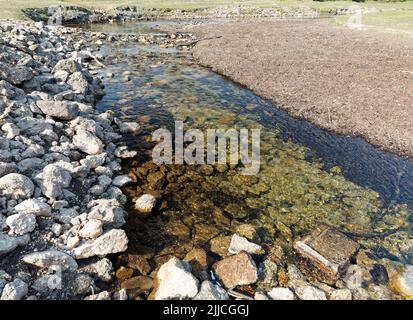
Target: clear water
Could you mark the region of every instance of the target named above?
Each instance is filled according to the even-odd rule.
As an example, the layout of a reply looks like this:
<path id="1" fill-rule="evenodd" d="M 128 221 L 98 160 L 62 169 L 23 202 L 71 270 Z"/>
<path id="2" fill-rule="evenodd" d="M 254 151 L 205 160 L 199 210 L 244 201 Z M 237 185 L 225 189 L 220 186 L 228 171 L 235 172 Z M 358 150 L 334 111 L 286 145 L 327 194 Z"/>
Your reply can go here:
<path id="1" fill-rule="evenodd" d="M 139 122 L 145 131 L 137 137 L 129 137 L 127 141 L 141 152 L 137 160 L 125 164 L 125 168 L 138 182 L 125 190 L 132 200 L 147 191 L 159 196 L 161 205 L 156 213 L 149 217 L 143 217 L 130 208 L 131 218 L 127 226 L 131 242 L 130 251 L 150 254 L 154 264 L 164 261 L 168 255 L 182 256 L 194 246 L 212 250 L 211 239 L 229 235 L 248 224 L 258 231 L 260 243 L 282 243 L 289 247 L 298 236 L 306 234 L 318 223 L 325 222 L 336 227 L 380 255 L 411 262 L 413 258 L 412 221 L 413 193 L 413 163 L 395 155 L 383 152 L 358 138 L 340 136 L 324 131 L 305 121 L 294 119 L 271 103 L 257 96 L 250 91 L 196 64 L 189 53 L 126 42 L 122 46 L 109 42 L 102 47 L 108 69 L 101 71 L 104 76 L 109 70 L 116 75 L 111 79 L 105 77 L 106 94 L 96 107 L 101 110 L 111 110 L 122 119 Z M 186 128 L 212 129 L 221 128 L 261 128 L 261 171 L 254 177 L 243 177 L 237 168 L 213 168 L 202 166 L 164 166 L 155 168 L 150 165 L 151 132 L 160 127 L 173 128 L 174 120 L 183 120 Z M 93 31 L 118 32 L 148 32 L 148 24 L 100 25 L 91 27 Z M 164 178 L 163 183 L 151 185 L 149 172 Z M 129 71 L 130 81 L 124 81 L 122 72 Z"/>

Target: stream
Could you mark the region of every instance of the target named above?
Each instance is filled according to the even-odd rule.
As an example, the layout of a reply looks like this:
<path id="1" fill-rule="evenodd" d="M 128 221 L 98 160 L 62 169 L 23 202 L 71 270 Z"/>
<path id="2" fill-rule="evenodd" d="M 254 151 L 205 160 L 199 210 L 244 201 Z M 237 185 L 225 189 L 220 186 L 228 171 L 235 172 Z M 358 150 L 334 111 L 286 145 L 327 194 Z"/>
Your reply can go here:
<path id="1" fill-rule="evenodd" d="M 228 255 L 227 250 L 231 235 L 235 232 L 264 245 L 278 244 L 290 252 L 295 239 L 308 233 L 320 222 L 331 224 L 380 256 L 412 263 L 413 211 L 413 163 L 401 157 L 381 151 L 359 138 L 340 136 L 320 129 L 308 122 L 290 117 L 287 113 L 248 90 L 197 64 L 188 52 L 152 45 L 124 44 L 105 42 L 100 50 L 107 68 L 101 70 L 106 94 L 97 105 L 99 111 L 111 110 L 124 121 L 137 121 L 143 128 L 139 135 L 126 137 L 128 144 L 140 152 L 138 157 L 124 164 L 124 169 L 136 182 L 124 190 L 129 197 L 129 219 L 126 228 L 130 241 L 128 253 L 118 258 L 117 267 L 127 264 L 127 254 L 142 255 L 152 270 L 173 256 L 182 258 L 193 248 L 204 248 L 212 260 Z M 155 165 L 151 160 L 151 132 L 162 127 L 173 129 L 175 120 L 183 121 L 185 129 L 247 128 L 261 130 L 261 171 L 252 177 L 241 175 L 238 166 L 214 165 Z M 94 25 L 85 27 L 89 31 L 111 33 L 156 33 L 154 21 L 130 24 Z M 155 212 L 145 217 L 133 209 L 133 200 L 146 192 L 158 197 L 158 205 Z M 106 76 L 109 71 L 115 75 L 111 78 Z"/>

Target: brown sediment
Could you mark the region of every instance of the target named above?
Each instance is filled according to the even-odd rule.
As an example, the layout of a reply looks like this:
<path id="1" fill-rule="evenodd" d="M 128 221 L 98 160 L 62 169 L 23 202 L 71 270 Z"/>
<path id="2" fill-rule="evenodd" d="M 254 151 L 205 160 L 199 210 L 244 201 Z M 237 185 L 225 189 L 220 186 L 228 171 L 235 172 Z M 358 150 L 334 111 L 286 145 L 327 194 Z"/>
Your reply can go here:
<path id="1" fill-rule="evenodd" d="M 407 37 L 373 32 L 364 30 L 360 31 L 332 25 L 329 21 L 313 20 L 274 20 L 272 21 L 239 22 L 184 27 L 186 31 L 194 32 L 199 39 L 208 38 L 208 40 L 198 42 L 193 51 L 193 55 L 199 63 L 212 69 L 251 89 L 257 94 L 272 101 L 295 117 L 304 118 L 323 128 L 342 134 L 362 137 L 375 146 L 413 158 L 413 41 Z"/>

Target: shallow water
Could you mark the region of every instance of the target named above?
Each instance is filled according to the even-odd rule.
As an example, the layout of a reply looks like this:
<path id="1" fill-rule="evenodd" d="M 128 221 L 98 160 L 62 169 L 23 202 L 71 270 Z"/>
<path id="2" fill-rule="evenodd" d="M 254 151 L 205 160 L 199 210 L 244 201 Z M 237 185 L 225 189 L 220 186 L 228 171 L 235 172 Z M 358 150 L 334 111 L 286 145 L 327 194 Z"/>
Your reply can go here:
<path id="1" fill-rule="evenodd" d="M 413 203 L 413 163 L 402 158 L 376 149 L 361 139 L 341 136 L 323 131 L 305 121 L 294 119 L 275 106 L 236 84 L 194 63 L 189 53 L 151 46 L 140 46 L 135 43 L 127 43 L 123 46 L 107 42 L 102 48 L 108 69 L 101 71 L 104 76 L 109 70 L 115 74 L 114 79 L 104 78 L 106 94 L 96 107 L 101 110 L 112 110 L 124 120 L 140 122 L 145 131 L 137 137 L 128 137 L 128 143 L 140 151 L 138 158 L 125 164 L 125 168 L 137 183 L 125 189 L 131 200 L 144 193 L 153 193 L 160 199 L 157 211 L 149 217 L 143 217 L 131 208 L 127 230 L 131 239 L 130 252 L 145 254 L 155 268 L 172 254 L 182 258 L 192 247 L 203 247 L 214 255 L 225 255 L 225 250 L 221 250 L 232 233 L 257 234 L 255 241 L 262 243 L 279 243 L 289 247 L 298 236 L 306 234 L 318 223 L 325 222 L 338 228 L 374 251 L 379 255 L 410 262 L 413 260 L 411 220 Z M 170 165 L 154 166 L 151 162 L 150 152 L 153 145 L 150 141 L 150 133 L 161 126 L 172 129 L 175 120 L 183 120 L 186 128 L 212 129 L 221 128 L 261 128 L 261 170 L 256 176 L 240 175 L 239 167 Z M 92 31 L 119 32 L 147 32 L 148 24 L 129 24 L 92 27 Z M 130 81 L 124 81 L 122 72 L 129 71 Z"/>

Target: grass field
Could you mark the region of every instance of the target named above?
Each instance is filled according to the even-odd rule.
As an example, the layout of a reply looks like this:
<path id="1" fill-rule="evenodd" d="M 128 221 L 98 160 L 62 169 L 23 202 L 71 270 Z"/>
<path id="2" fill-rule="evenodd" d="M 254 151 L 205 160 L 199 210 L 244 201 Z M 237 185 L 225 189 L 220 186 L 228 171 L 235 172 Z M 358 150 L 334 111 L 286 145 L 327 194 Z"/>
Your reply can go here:
<path id="1" fill-rule="evenodd" d="M 374 13 L 368 13 L 362 15 L 362 24 L 368 28 L 391 32 L 407 32 L 411 34 L 413 33 L 413 11 L 409 11 L 390 11 Z M 349 16 L 339 16 L 335 18 L 335 22 L 341 25 L 346 25 Z"/>
<path id="2" fill-rule="evenodd" d="M 37 0 L 33 1 L 23 0 L 0 0 L 0 19 L 25 19 L 20 10 L 30 7 L 44 7 L 52 5 L 79 5 L 91 9 L 102 9 L 109 10 L 120 5 L 137 5 L 143 8 L 166 8 L 191 10 L 201 8 L 211 8 L 221 6 L 234 6 L 239 4 L 254 7 L 270 7 L 276 5 L 289 7 L 308 6 L 319 10 L 322 12 L 327 12 L 332 9 L 342 7 L 347 7 L 353 5 L 358 5 L 364 7 L 374 7 L 383 11 L 382 12 L 366 14 L 363 15 L 363 24 L 380 29 L 386 29 L 408 31 L 413 31 L 413 0 L 408 0 L 404 2 L 387 2 L 367 1 L 363 3 L 359 3 L 348 1 L 329 1 L 321 2 L 309 0 L 243 0 L 239 1 L 231 0 L 118 0 Z M 347 16 L 340 16 L 335 21 L 340 24 L 345 24 L 348 18 Z"/>

